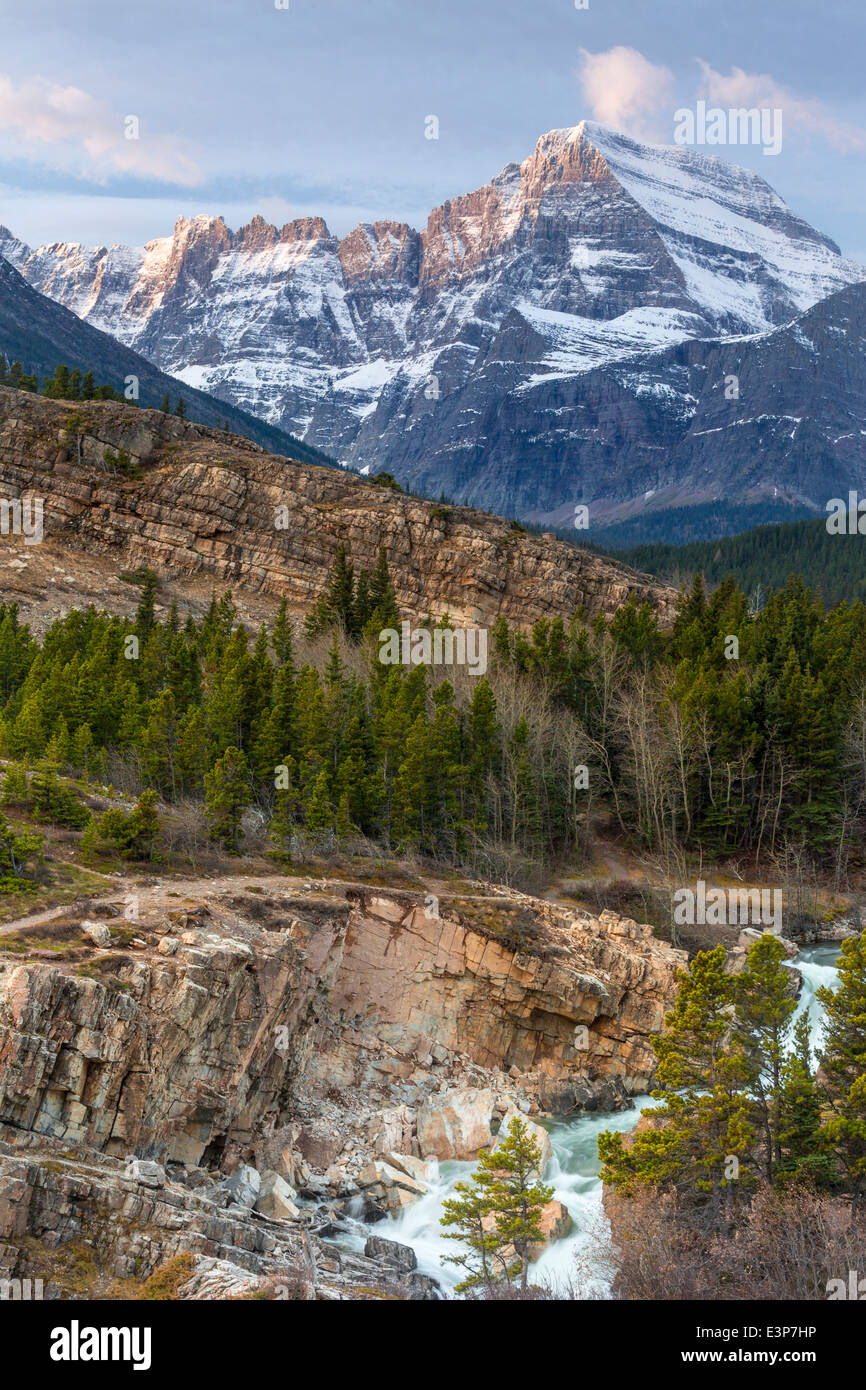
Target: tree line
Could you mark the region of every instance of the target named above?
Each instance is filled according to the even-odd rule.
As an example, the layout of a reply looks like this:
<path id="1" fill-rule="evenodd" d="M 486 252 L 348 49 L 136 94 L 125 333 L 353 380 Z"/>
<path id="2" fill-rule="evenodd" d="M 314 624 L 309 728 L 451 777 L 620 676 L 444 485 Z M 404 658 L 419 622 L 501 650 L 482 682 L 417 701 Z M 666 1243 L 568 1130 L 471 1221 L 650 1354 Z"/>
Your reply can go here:
<path id="1" fill-rule="evenodd" d="M 47 398 L 78 402 L 95 401 L 114 401 L 133 406 L 138 403 L 136 398 L 129 397 L 109 384 L 95 382 L 92 370 L 82 370 L 77 367 L 71 369 L 65 364 L 58 364 L 52 374 L 43 376 L 41 387 L 38 374 L 25 372 L 19 359 L 9 364 L 4 353 L 0 352 L 0 385 L 43 395 Z M 159 409 L 165 414 L 173 414 L 180 418 L 186 418 L 186 404 L 182 395 L 178 394 L 173 410 L 169 393 L 164 393 Z"/>
<path id="2" fill-rule="evenodd" d="M 384 549 L 372 573 L 356 569 L 341 546 L 326 589 L 297 633 L 283 604 L 273 625 L 252 634 L 240 623 L 230 594 L 215 596 L 201 620 L 172 609 L 157 619 L 154 575 L 139 575 L 141 597 L 134 617 L 125 620 L 91 608 L 56 621 L 38 643 L 11 604 L 0 607 L 0 752 L 111 780 L 136 792 L 150 787 L 168 801 L 207 798 L 223 845 L 240 848 L 245 810 L 255 805 L 270 823 L 275 846 L 287 853 L 299 842 L 327 844 L 361 834 L 395 850 L 413 849 L 505 878 L 518 866 L 579 854 L 593 813 L 608 810 L 633 843 L 652 852 L 777 855 L 802 845 L 822 864 L 844 868 L 861 850 L 866 784 L 866 608 L 842 603 L 828 613 L 801 581 L 792 581 L 756 612 L 731 579 L 707 595 L 699 578 L 681 599 L 673 629 L 664 633 L 648 605 L 624 604 L 611 619 L 541 620 L 526 634 L 498 619 L 491 631 L 488 675 L 477 679 L 460 667 L 384 666 L 378 661 L 378 634 L 401 620 Z"/>

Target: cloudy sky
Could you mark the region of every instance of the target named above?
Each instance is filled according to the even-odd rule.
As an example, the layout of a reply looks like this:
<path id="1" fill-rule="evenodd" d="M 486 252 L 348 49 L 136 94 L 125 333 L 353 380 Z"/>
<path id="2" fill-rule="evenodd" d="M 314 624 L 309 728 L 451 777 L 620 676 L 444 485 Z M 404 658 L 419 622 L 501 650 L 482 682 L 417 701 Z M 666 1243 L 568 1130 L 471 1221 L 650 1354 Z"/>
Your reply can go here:
<path id="1" fill-rule="evenodd" d="M 393 217 L 423 227 L 431 206 L 484 183 L 507 162 L 527 157 L 541 132 L 591 117 L 645 138 L 672 143 L 675 110 L 703 98 L 718 106 L 773 106 L 783 110 L 783 149 L 777 157 L 746 146 L 707 150 L 759 170 L 798 214 L 835 238 L 846 253 L 866 262 L 866 87 L 862 71 L 866 34 L 866 5 L 854 0 L 587 0 L 480 0 L 99 0 L 0 0 L 0 220 L 26 241 L 142 242 L 170 231 L 178 215 L 220 214 L 235 228 L 258 210 L 275 223 L 316 212 L 340 235 L 364 218 Z M 438 119 L 438 139 L 426 139 L 430 115 Z"/>

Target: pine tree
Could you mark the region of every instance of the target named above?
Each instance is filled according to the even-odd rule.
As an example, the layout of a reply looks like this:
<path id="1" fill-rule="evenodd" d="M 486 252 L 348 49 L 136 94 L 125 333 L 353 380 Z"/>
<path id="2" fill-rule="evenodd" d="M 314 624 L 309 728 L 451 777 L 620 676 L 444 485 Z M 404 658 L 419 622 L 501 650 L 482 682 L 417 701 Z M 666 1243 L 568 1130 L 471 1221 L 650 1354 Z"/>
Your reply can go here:
<path id="1" fill-rule="evenodd" d="M 525 716 L 520 717 L 508 745 L 509 785 L 511 804 L 511 845 L 519 845 L 529 853 L 540 853 L 542 846 L 541 820 L 537 793 L 529 751 L 529 728 Z"/>
<path id="2" fill-rule="evenodd" d="M 242 829 L 241 824 L 244 812 L 252 800 L 250 772 L 245 755 L 237 748 L 231 745 L 204 778 L 206 797 L 205 807 L 211 837 L 221 844 L 224 849 L 239 852 Z"/>
<path id="3" fill-rule="evenodd" d="M 183 419 L 186 417 L 186 405 L 183 397 L 179 395 L 175 409 L 174 414 L 177 417 Z"/>
<path id="4" fill-rule="evenodd" d="M 140 596 L 135 615 L 135 630 L 142 643 L 146 641 L 155 624 L 155 608 L 156 576 L 152 571 L 146 570 L 143 577 Z"/>
<path id="5" fill-rule="evenodd" d="M 27 806 L 30 801 L 29 781 L 24 766 L 19 763 L 13 763 L 7 770 L 3 779 L 1 800 L 3 805 L 22 806 Z"/>
<path id="6" fill-rule="evenodd" d="M 784 1061 L 782 1068 L 779 1116 L 779 1135 L 781 1150 L 781 1160 L 777 1168 L 778 1180 L 807 1181 L 819 1187 L 831 1187 L 837 1173 L 822 1129 L 821 1092 L 816 1082 L 812 1065 L 808 1013 L 803 1013 L 793 1028 L 792 1046 Z"/>
<path id="7" fill-rule="evenodd" d="M 141 793 L 130 817 L 130 836 L 128 853 L 132 858 L 152 860 L 157 857 L 157 849 L 160 831 L 160 821 L 156 806 L 156 793 L 152 790 L 146 790 Z"/>
<path id="8" fill-rule="evenodd" d="M 628 1148 L 618 1132 L 603 1132 L 598 1141 L 602 1180 L 628 1197 L 641 1187 L 673 1186 L 684 1195 L 719 1203 L 722 1195 L 746 1187 L 752 1178 L 749 1162 L 755 1139 L 751 1099 L 747 1087 L 753 1073 L 746 1052 L 730 1037 L 735 983 L 725 972 L 725 949 L 721 946 L 697 954 L 688 973 L 678 973 L 679 989 L 673 1010 L 665 1018 L 665 1033 L 651 1040 L 658 1059 L 658 1088 L 651 1094 L 664 1104 L 648 1112 L 654 1127 L 635 1133 Z"/>
<path id="9" fill-rule="evenodd" d="M 202 788 L 209 765 L 207 722 L 202 707 L 194 705 L 186 711 L 177 728 L 177 743 L 175 760 L 178 783 L 185 794 L 197 794 Z"/>
<path id="10" fill-rule="evenodd" d="M 36 832 L 28 831 L 19 832 L 10 824 L 4 815 L 0 812 L 0 892 L 8 891 L 15 892 L 21 891 L 27 884 L 27 861 L 40 857 L 43 840 L 42 835 Z"/>
<path id="11" fill-rule="evenodd" d="M 498 722 L 496 700 L 489 682 L 485 676 L 475 684 L 468 712 L 467 727 L 468 758 L 467 783 L 469 802 L 477 831 L 482 834 L 487 828 L 487 790 L 488 778 L 497 771 L 501 755 L 501 729 Z"/>
<path id="12" fill-rule="evenodd" d="M 749 948 L 746 967 L 736 978 L 734 994 L 735 1014 L 735 1035 L 748 1057 L 751 1072 L 750 1085 L 756 1100 L 765 1143 L 765 1175 L 771 1181 L 781 1160 L 781 1107 L 782 1071 L 786 1050 L 786 1032 L 796 1006 L 791 991 L 791 972 L 784 966 L 785 950 L 778 938 L 766 932 Z"/>
<path id="13" fill-rule="evenodd" d="M 328 777 L 326 769 L 322 768 L 310 785 L 308 794 L 305 799 L 304 809 L 306 831 L 314 838 L 332 830 L 335 822 L 334 809 L 330 798 Z"/>
<path id="14" fill-rule="evenodd" d="M 400 615 L 389 570 L 386 547 L 382 546 L 378 551 L 377 560 L 369 584 L 369 606 L 370 612 L 366 622 L 369 628 L 375 628 L 375 632 L 388 628 L 394 628 L 399 625 Z"/>
<path id="15" fill-rule="evenodd" d="M 168 392 L 166 392 L 160 405 L 160 411 L 167 415 L 171 413 L 171 407 L 170 396 Z"/>
<path id="16" fill-rule="evenodd" d="M 522 1118 L 516 1117 L 511 1120 L 506 1136 L 495 1148 L 480 1155 L 477 1169 L 468 1183 L 458 1183 L 455 1188 L 458 1196 L 444 1202 L 441 1223 L 446 1229 L 446 1238 L 462 1240 L 468 1247 L 467 1253 L 447 1258 L 449 1262 L 467 1270 L 467 1276 L 456 1287 L 459 1292 L 519 1276 L 522 1290 L 527 1287 L 531 1247 L 544 1239 L 540 1224 L 541 1213 L 552 1197 L 555 1189 L 541 1182 L 542 1154 L 540 1144 L 531 1134 Z"/>
<path id="17" fill-rule="evenodd" d="M 288 616 L 287 602 L 285 597 L 281 602 L 271 639 L 274 651 L 281 666 L 292 666 L 293 656 L 293 641 L 292 626 Z"/>
<path id="18" fill-rule="evenodd" d="M 295 759 L 290 755 L 286 755 L 277 765 L 286 769 L 284 779 L 288 785 L 277 787 L 275 791 L 274 809 L 269 826 L 269 838 L 277 857 L 285 862 L 290 862 L 292 855 L 292 844 L 297 834 L 298 824 L 298 795 Z"/>
<path id="19" fill-rule="evenodd" d="M 839 988 L 820 987 L 816 996 L 825 1009 L 825 1040 L 820 1059 L 823 1077 L 822 1096 L 830 1112 L 821 1132 L 848 1178 L 853 1206 L 859 1204 L 866 1186 L 866 937 L 860 936 L 843 941 L 838 961 Z"/>
<path id="20" fill-rule="evenodd" d="M 354 587 L 354 570 L 348 558 L 345 546 L 340 542 L 336 552 L 331 574 L 328 593 L 328 607 L 334 621 L 340 624 L 349 636 L 353 636 L 355 632 Z"/>

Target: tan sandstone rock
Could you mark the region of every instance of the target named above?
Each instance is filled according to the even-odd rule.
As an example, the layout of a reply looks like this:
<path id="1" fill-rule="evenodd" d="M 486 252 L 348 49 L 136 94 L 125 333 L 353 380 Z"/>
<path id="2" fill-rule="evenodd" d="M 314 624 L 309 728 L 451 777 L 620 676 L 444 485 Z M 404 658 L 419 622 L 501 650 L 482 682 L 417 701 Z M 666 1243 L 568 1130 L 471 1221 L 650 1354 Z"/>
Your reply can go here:
<path id="1" fill-rule="evenodd" d="M 491 1125 L 495 1104 L 495 1095 L 492 1090 L 467 1088 L 449 1092 L 424 1102 L 418 1112 L 418 1143 L 423 1157 L 440 1159 L 470 1159 L 476 1157 L 479 1150 L 488 1146 L 492 1140 Z"/>

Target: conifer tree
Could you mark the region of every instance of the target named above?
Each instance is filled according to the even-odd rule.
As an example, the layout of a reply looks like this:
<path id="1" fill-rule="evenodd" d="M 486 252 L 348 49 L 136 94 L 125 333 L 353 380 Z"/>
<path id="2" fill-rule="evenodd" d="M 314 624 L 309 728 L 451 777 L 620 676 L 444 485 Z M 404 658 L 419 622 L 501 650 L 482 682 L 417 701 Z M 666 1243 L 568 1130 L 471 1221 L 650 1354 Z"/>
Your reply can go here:
<path id="1" fill-rule="evenodd" d="M 459 1292 L 519 1277 L 520 1287 L 526 1290 L 532 1245 L 544 1239 L 540 1224 L 542 1211 L 553 1196 L 554 1188 L 541 1182 L 542 1154 L 540 1144 L 531 1134 L 522 1118 L 516 1117 L 510 1121 L 507 1133 L 494 1149 L 481 1153 L 476 1171 L 467 1183 L 455 1184 L 456 1196 L 445 1201 L 441 1220 L 447 1239 L 459 1239 L 468 1247 L 466 1252 L 446 1259 L 466 1271 L 466 1276 L 456 1287 Z"/>
<path id="2" fill-rule="evenodd" d="M 688 973 L 678 973 L 679 989 L 674 1007 L 665 1018 L 665 1033 L 651 1040 L 659 1061 L 657 1089 L 651 1094 L 663 1104 L 647 1113 L 656 1119 L 652 1128 L 636 1133 L 627 1148 L 620 1133 L 606 1131 L 598 1140 L 602 1179 L 627 1196 L 642 1187 L 673 1186 L 685 1196 L 711 1201 L 718 1207 L 722 1194 L 743 1190 L 753 1178 L 749 1162 L 755 1139 L 751 1098 L 747 1089 L 753 1071 L 743 1047 L 730 1037 L 735 984 L 725 972 L 725 951 L 722 945 L 697 954 Z"/>
<path id="3" fill-rule="evenodd" d="M 281 602 L 271 637 L 271 642 L 280 666 L 292 666 L 293 660 L 293 643 L 292 626 L 288 614 L 287 602 L 285 597 Z"/>
<path id="4" fill-rule="evenodd" d="M 386 548 L 382 545 L 378 552 L 376 564 L 370 579 L 369 592 L 370 614 L 366 622 L 377 631 L 387 628 L 394 628 L 399 625 L 400 615 L 390 574 Z"/>
<path id="5" fill-rule="evenodd" d="M 239 853 L 243 814 L 252 801 L 250 772 L 245 756 L 237 747 L 229 746 L 224 755 L 204 777 L 206 797 L 206 814 L 211 835 L 225 849 Z"/>
<path id="6" fill-rule="evenodd" d="M 782 1071 L 786 1050 L 786 1036 L 790 1020 L 796 1006 L 791 990 L 791 972 L 784 966 L 785 950 L 778 938 L 765 931 L 748 950 L 746 968 L 736 977 L 734 993 L 735 1017 L 735 1035 L 747 1056 L 751 1073 L 750 1086 L 756 1100 L 765 1147 L 765 1176 L 771 1181 L 781 1160 L 781 1111 Z"/>
<path id="7" fill-rule="evenodd" d="M 850 1185 L 852 1205 L 858 1205 L 866 1188 L 866 937 L 861 936 L 842 941 L 838 963 L 838 989 L 821 986 L 816 994 L 825 1011 L 825 1040 L 820 1059 L 823 1077 L 822 1096 L 830 1113 L 823 1127 L 823 1136 L 832 1149 Z"/>
<path id="8" fill-rule="evenodd" d="M 140 596 L 135 615 L 135 630 L 142 643 L 146 641 L 154 626 L 155 620 L 155 609 L 156 575 L 150 570 L 146 570 L 143 577 Z"/>
<path id="9" fill-rule="evenodd" d="M 0 892 L 17 892 L 26 887 L 28 861 L 38 858 L 41 854 L 43 839 L 41 834 L 28 830 L 18 832 L 8 821 L 4 815 L 0 812 Z"/>
<path id="10" fill-rule="evenodd" d="M 22 806 L 27 806 L 30 801 L 29 781 L 24 766 L 19 763 L 13 763 L 8 768 L 3 778 L 1 799 L 3 805 Z"/>
<path id="11" fill-rule="evenodd" d="M 275 765 L 281 768 L 285 767 L 286 771 L 280 780 L 287 785 L 278 785 L 275 790 L 274 809 L 269 826 L 269 839 L 274 848 L 275 854 L 286 862 L 290 862 L 293 841 L 297 833 L 299 808 L 295 758 L 287 754 Z"/>
<path id="12" fill-rule="evenodd" d="M 775 1175 L 782 1181 L 806 1181 L 820 1187 L 832 1186 L 837 1173 L 822 1127 L 821 1091 L 816 1082 L 812 1065 L 808 1014 L 804 1012 L 794 1025 L 792 1045 L 782 1065 L 779 1117 L 779 1135 L 782 1156 Z"/>
<path id="13" fill-rule="evenodd" d="M 192 706 L 186 712 L 178 724 L 177 732 L 176 765 L 177 779 L 181 789 L 187 794 L 200 792 L 203 787 L 204 776 L 209 766 L 207 722 L 204 712 L 200 706 Z"/>

